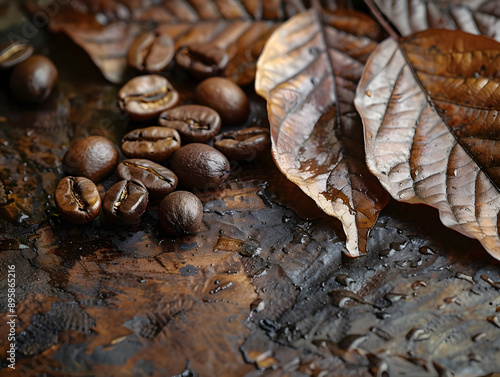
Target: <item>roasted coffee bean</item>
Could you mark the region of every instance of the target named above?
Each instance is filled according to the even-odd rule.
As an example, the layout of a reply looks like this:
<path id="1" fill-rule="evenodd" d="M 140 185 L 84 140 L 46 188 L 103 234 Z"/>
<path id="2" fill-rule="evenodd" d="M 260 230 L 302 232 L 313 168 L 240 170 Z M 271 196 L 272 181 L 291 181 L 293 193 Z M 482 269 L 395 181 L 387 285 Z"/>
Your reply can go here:
<path id="1" fill-rule="evenodd" d="M 177 176 L 181 184 L 189 189 L 212 189 L 216 187 L 226 180 L 230 172 L 230 166 L 226 157 L 214 148 L 205 144 L 197 143 L 191 143 L 182 147 L 174 153 L 170 161 L 171 168 Z"/>
<path id="2" fill-rule="evenodd" d="M 30 103 L 41 103 L 50 95 L 58 80 L 58 72 L 52 61 L 45 57 L 40 55 L 34 55 L 15 66 L 11 74 L 10 81 L 10 90 L 15 99 L 20 101 Z"/>
<path id="3" fill-rule="evenodd" d="M 160 204 L 158 211 L 158 217 L 160 228 L 168 234 L 175 236 L 182 236 L 197 233 L 201 227 L 203 212 L 203 207 L 199 198 L 195 195 L 186 191 L 176 191 L 166 196 Z"/>
<path id="4" fill-rule="evenodd" d="M 228 79 L 220 77 L 213 77 L 205 80 L 199 84 L 195 90 L 196 101 L 201 104 L 209 107 L 215 110 L 221 117 L 223 124 L 236 124 L 244 122 L 248 117 L 250 110 L 250 106 L 246 95 L 242 89 L 235 83 Z"/>
<path id="5" fill-rule="evenodd" d="M 55 193 L 55 203 L 61 214 L 67 221 L 77 224 L 81 224 L 89 222 L 95 219 L 100 212 L 101 204 L 101 199 L 96 185 L 90 180 L 84 177 L 77 177 L 69 176 L 62 179 L 57 186 Z"/>
<path id="6" fill-rule="evenodd" d="M 136 180 L 142 182 L 149 192 L 150 196 L 157 199 L 162 198 L 171 192 L 176 188 L 178 182 L 178 178 L 172 171 L 161 165 L 152 161 L 144 159 L 128 159 L 121 162 L 118 166 L 117 170 L 118 174 L 122 179 L 129 180 Z"/>
<path id="7" fill-rule="evenodd" d="M 68 174 L 73 175 L 86 177 L 97 183 L 110 174 L 115 168 L 118 162 L 118 153 L 112 142 L 107 138 L 100 136 L 91 136 L 78 141 L 70 147 L 64 156 L 62 161 L 64 169 Z"/>
<path id="8" fill-rule="evenodd" d="M 0 45 L 0 69 L 7 69 L 12 67 L 24 61 L 32 55 L 33 51 L 33 46 L 28 42 L 17 41 L 13 41 Z"/>
<path id="9" fill-rule="evenodd" d="M 177 130 L 180 134 L 183 142 L 189 143 L 194 142 L 205 143 L 214 137 L 219 131 L 221 127 L 221 120 L 219 114 L 214 110 L 205 106 L 197 105 L 184 105 L 167 110 L 160 115 L 159 122 L 162 126 L 173 128 Z"/>
<path id="10" fill-rule="evenodd" d="M 127 82 L 120 90 L 118 94 L 120 108 L 127 112 L 131 120 L 140 121 L 144 121 L 157 118 L 160 113 L 176 105 L 179 99 L 179 94 L 171 85 L 166 78 L 158 75 L 146 75 L 136 77 Z"/>
<path id="11" fill-rule="evenodd" d="M 176 54 L 176 63 L 181 67 L 189 71 L 196 78 L 201 79 L 217 75 L 224 70 L 229 60 L 226 52 L 212 45 L 197 43 L 181 47 Z"/>
<path id="12" fill-rule="evenodd" d="M 107 192 L 103 202 L 103 211 L 107 217 L 113 222 L 117 224 L 128 225 L 132 225 L 139 222 L 147 207 L 148 201 L 148 191 L 141 182 L 123 180 L 113 185 Z"/>
<path id="13" fill-rule="evenodd" d="M 262 153 L 270 148 L 271 142 L 269 129 L 258 127 L 253 127 L 236 131 L 229 131 L 215 137 L 214 147 L 226 156 L 229 160 L 244 161 L 242 160 L 250 161 L 252 160 Z"/>
<path id="14" fill-rule="evenodd" d="M 170 36 L 153 32 L 145 32 L 137 37 L 130 46 L 127 57 L 128 64 L 132 67 L 140 71 L 153 72 L 159 72 L 164 70 L 169 64 L 174 56 L 175 48 L 172 38 Z"/>
<path id="15" fill-rule="evenodd" d="M 179 134 L 175 129 L 171 128 L 156 126 L 144 128 L 134 130 L 125 135 L 122 140 L 122 150 L 125 155 L 130 158 L 142 158 L 151 160 L 157 162 L 162 162 L 168 159 L 173 152 L 180 148 L 181 144 L 181 138 Z"/>

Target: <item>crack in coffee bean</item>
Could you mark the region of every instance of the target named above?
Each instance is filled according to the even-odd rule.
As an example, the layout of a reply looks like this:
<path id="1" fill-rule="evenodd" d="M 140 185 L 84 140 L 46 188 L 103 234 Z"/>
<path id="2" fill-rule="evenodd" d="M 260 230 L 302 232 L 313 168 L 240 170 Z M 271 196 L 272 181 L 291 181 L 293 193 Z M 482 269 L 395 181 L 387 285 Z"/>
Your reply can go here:
<path id="1" fill-rule="evenodd" d="M 221 127 L 221 120 L 219 114 L 214 110 L 205 106 L 191 104 L 180 106 L 167 110 L 160 114 L 159 122 L 162 126 L 171 128 L 176 130 L 180 133 L 182 140 L 187 143 L 198 142 L 205 143 L 212 139 L 219 131 Z"/>
<path id="2" fill-rule="evenodd" d="M 123 141 L 148 141 L 155 142 L 164 140 L 167 141 L 171 140 L 174 141 L 178 142 L 179 141 L 177 138 L 173 137 L 168 137 L 164 138 L 158 137 L 149 136 L 145 136 L 139 133 L 138 138 L 129 137 L 125 137 L 124 136 Z"/>
<path id="3" fill-rule="evenodd" d="M 128 193 L 127 186 L 124 186 L 124 187 L 120 194 L 118 199 L 113 205 L 113 210 L 116 214 L 118 211 L 120 206 L 128 197 Z"/>
<path id="4" fill-rule="evenodd" d="M 143 184 L 153 199 L 161 199 L 165 196 L 170 193 L 176 188 L 178 181 L 177 176 L 169 169 L 153 161 L 145 159 L 129 159 L 121 162 L 119 165 L 117 170 L 118 174 L 122 179 L 132 181 L 138 181 Z"/>
<path id="5" fill-rule="evenodd" d="M 33 47 L 30 43 L 16 41 L 18 42 L 11 42 L 3 44 L 0 48 L 0 69 L 6 69 L 18 64 L 24 61 L 32 55 L 33 51 Z"/>
<path id="6" fill-rule="evenodd" d="M 156 32 L 145 32 L 137 37 L 132 43 L 127 54 L 127 61 L 130 66 L 140 71 L 155 72 L 163 71 L 169 64 L 174 56 L 175 50 L 174 42 L 170 36 Z"/>
<path id="7" fill-rule="evenodd" d="M 128 95 L 122 99 L 126 104 L 131 101 L 135 101 L 144 103 L 146 105 L 151 105 L 150 102 L 165 102 L 165 99 L 170 99 L 172 94 L 167 87 L 161 87 L 158 91 L 150 93 L 143 94 L 139 93 L 133 94 Z M 167 96 L 164 94 L 168 92 Z"/>
<path id="8" fill-rule="evenodd" d="M 210 128 L 207 124 L 200 122 L 197 121 L 193 119 L 189 119 L 185 121 L 192 129 L 197 130 L 209 130 Z"/>
<path id="9" fill-rule="evenodd" d="M 95 219 L 99 213 L 101 208 L 101 199 L 97 187 L 90 179 L 83 177 L 77 177 L 69 176 L 62 179 L 56 187 L 55 198 L 56 205 L 62 216 L 68 221 L 72 223 L 81 224 L 89 222 Z"/>
<path id="10" fill-rule="evenodd" d="M 107 192 L 103 201 L 103 211 L 107 218 L 114 223 L 124 225 L 132 225 L 138 223 L 142 217 L 147 207 L 149 198 L 148 192 L 145 186 L 140 181 L 133 181 L 123 180 L 114 184 Z"/>
<path id="11" fill-rule="evenodd" d="M 269 129 L 258 127 L 251 127 L 243 130 L 225 132 L 215 138 L 214 147 L 225 155 L 229 160 L 244 161 L 242 160 L 250 161 L 254 159 L 263 152 L 270 149 L 271 143 Z"/>
<path id="12" fill-rule="evenodd" d="M 73 177 L 69 177 L 70 179 L 71 190 L 70 192 L 71 196 L 76 203 L 80 211 L 86 211 L 86 207 L 87 207 L 81 199 L 82 193 L 81 187 L 77 185 L 75 188 L 75 178 Z"/>
<path id="13" fill-rule="evenodd" d="M 215 75 L 222 71 L 227 66 L 229 59 L 228 54 L 223 50 L 213 45 L 192 44 L 192 45 L 181 47 L 176 55 L 177 64 L 183 68 L 189 70 L 195 77 L 204 78 Z"/>
<path id="14" fill-rule="evenodd" d="M 181 139 L 179 134 L 174 128 L 156 126 L 133 130 L 123 137 L 121 149 L 126 156 L 130 158 L 145 158 L 157 162 L 162 162 L 168 159 L 174 151 L 180 148 L 181 144 Z"/>
<path id="15" fill-rule="evenodd" d="M 175 106 L 179 99 L 179 93 L 173 88 L 165 77 L 157 75 L 142 75 L 134 78 L 127 82 L 120 90 L 118 94 L 119 104 L 122 110 L 127 112 L 131 120 L 140 121 L 146 121 L 156 118 L 163 111 Z"/>
<path id="16" fill-rule="evenodd" d="M 139 164 L 127 162 L 125 161 L 122 163 L 127 166 L 134 167 L 136 167 L 147 171 L 161 179 L 166 181 L 170 183 L 173 183 L 173 180 L 163 176 L 160 174 L 155 170 L 149 167 L 144 166 Z"/>

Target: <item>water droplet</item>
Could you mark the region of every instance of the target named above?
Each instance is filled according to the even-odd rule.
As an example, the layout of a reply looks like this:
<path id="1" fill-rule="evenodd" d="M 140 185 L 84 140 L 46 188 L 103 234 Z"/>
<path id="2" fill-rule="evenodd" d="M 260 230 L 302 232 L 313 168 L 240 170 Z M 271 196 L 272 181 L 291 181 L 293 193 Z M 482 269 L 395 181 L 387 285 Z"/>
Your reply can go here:
<path id="1" fill-rule="evenodd" d="M 392 336 L 383 330 L 377 327 L 371 327 L 370 330 L 372 332 L 379 337 L 384 340 L 388 341 L 392 339 Z"/>
<path id="2" fill-rule="evenodd" d="M 377 318 L 382 319 L 382 320 L 387 319 L 391 317 L 391 314 L 390 313 L 382 312 L 376 312 L 375 314 Z"/>
<path id="3" fill-rule="evenodd" d="M 331 291 L 329 294 L 333 301 L 333 305 L 340 307 L 344 307 L 347 301 L 352 300 L 362 304 L 365 304 L 374 306 L 376 306 L 366 301 L 360 296 L 350 291 L 342 289 L 338 289 Z"/>
<path id="4" fill-rule="evenodd" d="M 344 350 L 350 350 L 358 348 L 358 347 L 363 341 L 367 339 L 368 335 L 352 334 L 348 335 L 341 340 L 338 344 L 339 347 Z"/>
<path id="5" fill-rule="evenodd" d="M 427 246 L 423 246 L 419 248 L 419 252 L 424 255 L 434 255 L 435 253 L 432 249 Z"/>
<path id="6" fill-rule="evenodd" d="M 385 299 L 390 302 L 393 303 L 400 301 L 402 299 L 406 299 L 407 296 L 405 294 L 390 292 L 385 295 L 384 296 Z"/>
<path id="7" fill-rule="evenodd" d="M 496 282 L 494 281 L 489 277 L 485 275 L 480 275 L 481 279 L 485 281 L 493 287 L 497 289 L 500 289 L 500 282 Z"/>
<path id="8" fill-rule="evenodd" d="M 370 369 L 375 376 L 378 377 L 388 377 L 389 375 L 389 366 L 387 362 L 380 357 L 370 353 L 367 356 L 367 357 L 371 365 Z"/>
<path id="9" fill-rule="evenodd" d="M 220 291 L 232 288 L 233 284 L 232 282 L 229 282 L 224 285 L 220 285 L 217 287 L 209 291 L 209 294 L 214 294 L 220 292 Z"/>
<path id="10" fill-rule="evenodd" d="M 457 279 L 462 279 L 467 281 L 472 284 L 474 284 L 474 278 L 472 276 L 465 274 L 462 272 L 457 272 L 457 276 L 456 274 Z"/>
<path id="11" fill-rule="evenodd" d="M 410 268 L 415 268 L 419 267 L 422 263 L 422 259 L 420 258 L 413 260 L 410 262 Z"/>
<path id="12" fill-rule="evenodd" d="M 258 312 L 262 311 L 265 307 L 265 301 L 259 298 L 260 299 L 257 299 L 250 304 L 250 309 L 253 311 Z"/>
<path id="13" fill-rule="evenodd" d="M 400 251 L 404 249 L 408 242 L 408 241 L 404 242 L 399 242 L 401 243 L 394 242 L 390 243 L 389 247 L 390 246 L 393 249 L 397 251 Z"/>
<path id="14" fill-rule="evenodd" d="M 419 328 L 414 328 L 407 333 L 406 338 L 409 340 L 417 341 L 421 341 L 430 339 L 430 333 L 423 329 Z"/>
<path id="15" fill-rule="evenodd" d="M 384 249 L 379 252 L 379 256 L 383 257 L 387 257 L 392 256 L 395 252 L 395 250 L 393 249 Z"/>
<path id="16" fill-rule="evenodd" d="M 495 315 L 493 316 L 492 316 L 487 317 L 487 320 L 491 323 L 500 328 L 500 320 L 499 316 Z"/>
<path id="17" fill-rule="evenodd" d="M 346 274 L 341 274 L 337 275 L 335 280 L 340 284 L 344 286 L 347 286 L 355 281 Z"/>
<path id="18" fill-rule="evenodd" d="M 412 285 L 412 289 L 415 290 L 416 290 L 422 287 L 427 287 L 427 283 L 426 282 L 421 280 L 416 280 Z"/>
<path id="19" fill-rule="evenodd" d="M 476 342 L 480 341 L 486 338 L 487 336 L 487 334 L 483 332 L 482 332 L 480 333 L 479 333 L 473 336 L 472 339 L 475 343 Z"/>

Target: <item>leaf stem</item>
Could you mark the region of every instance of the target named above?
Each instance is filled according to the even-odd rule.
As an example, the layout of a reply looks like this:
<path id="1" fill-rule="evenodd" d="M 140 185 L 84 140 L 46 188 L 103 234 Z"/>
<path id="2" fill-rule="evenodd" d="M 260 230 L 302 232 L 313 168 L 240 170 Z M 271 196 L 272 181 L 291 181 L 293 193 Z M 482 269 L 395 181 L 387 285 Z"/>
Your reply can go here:
<path id="1" fill-rule="evenodd" d="M 387 21 L 383 15 L 378 7 L 373 0 L 364 0 L 366 4 L 374 16 L 377 21 L 378 21 L 391 37 L 397 41 L 399 40 L 401 36 L 400 35 Z"/>

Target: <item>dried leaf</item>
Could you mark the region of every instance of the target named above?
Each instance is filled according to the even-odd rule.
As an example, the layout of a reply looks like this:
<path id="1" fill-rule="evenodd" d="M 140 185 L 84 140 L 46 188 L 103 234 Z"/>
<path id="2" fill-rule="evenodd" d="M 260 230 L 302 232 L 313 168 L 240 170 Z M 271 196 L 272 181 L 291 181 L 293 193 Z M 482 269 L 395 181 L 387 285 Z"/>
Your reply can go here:
<path id="1" fill-rule="evenodd" d="M 142 31 L 155 30 L 160 33 L 170 35 L 174 40 L 176 49 L 182 46 L 197 43 L 213 46 L 222 50 L 228 55 L 229 60 L 221 75 L 232 79 L 242 86 L 254 81 L 256 61 L 268 37 L 281 21 L 306 9 L 301 0 L 264 1 L 260 0 L 213 0 L 207 1 L 163 0 L 160 4 L 135 0 L 128 0 L 122 3 L 106 2 L 93 2 L 86 0 L 73 0 L 50 20 L 50 30 L 66 33 L 73 41 L 84 49 L 109 81 L 117 83 L 124 80 L 127 66 L 126 55 L 133 40 Z"/>
<path id="2" fill-rule="evenodd" d="M 258 62 L 256 81 L 256 91 L 267 100 L 272 140 L 272 150 L 275 161 L 282 172 L 316 202 L 320 208 L 330 215 L 341 219 L 347 238 L 347 255 L 358 256 L 366 251 L 367 236 L 379 213 L 387 202 L 388 196 L 366 168 L 363 147 L 362 126 L 353 104 L 356 85 L 368 56 L 377 44 L 372 38 L 378 35 L 378 27 L 370 18 L 356 12 L 342 11 L 321 14 L 313 9 L 293 18 L 278 28 L 268 41 Z"/>
<path id="3" fill-rule="evenodd" d="M 395 199 L 407 202 L 428 204 L 438 209 L 443 224 L 480 241 L 489 253 L 500 260 L 500 240 L 498 232 L 498 213 L 500 209 L 500 153 L 500 116 L 500 44 L 489 38 L 467 34 L 460 31 L 428 30 L 403 39 L 399 43 L 390 38 L 379 45 L 368 62 L 357 91 L 355 103 L 364 123 L 367 163 L 370 169 Z"/>
<path id="4" fill-rule="evenodd" d="M 426 30 L 430 28 L 443 28 L 453 30 L 461 30 L 473 34 L 489 36 L 500 42 L 500 4 L 498 0 L 441 0 L 437 1 L 417 0 L 374 0 L 381 10 L 396 27 L 403 36 L 416 32 Z"/>

